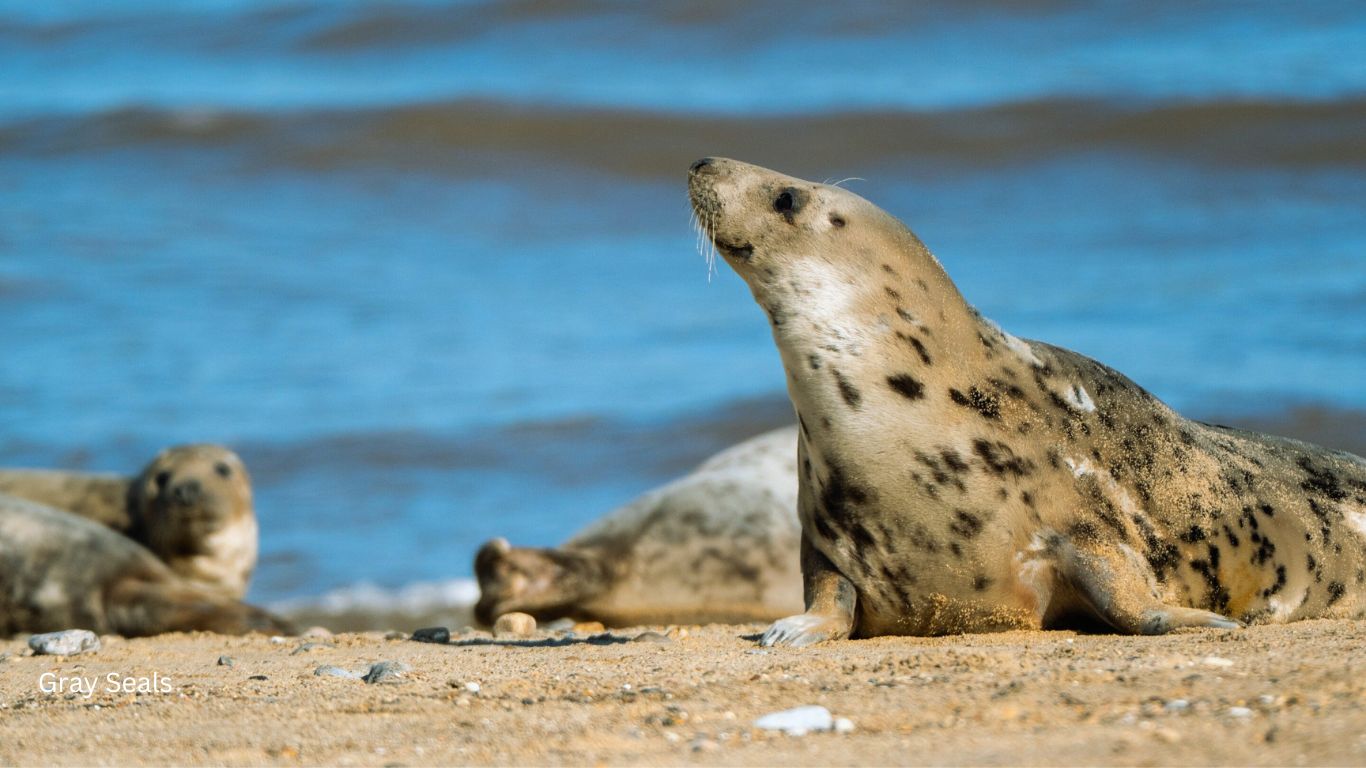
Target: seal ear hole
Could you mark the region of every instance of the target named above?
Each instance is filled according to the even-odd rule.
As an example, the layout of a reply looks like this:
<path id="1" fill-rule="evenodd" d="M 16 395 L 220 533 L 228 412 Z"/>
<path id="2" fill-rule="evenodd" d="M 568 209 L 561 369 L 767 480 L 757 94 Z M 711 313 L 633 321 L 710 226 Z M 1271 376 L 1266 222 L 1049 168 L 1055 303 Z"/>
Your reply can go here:
<path id="1" fill-rule="evenodd" d="M 158 490 L 165 490 L 170 478 L 170 473 L 166 471 L 162 471 L 155 474 L 154 481 L 155 485 Z"/>
<path id="2" fill-rule="evenodd" d="M 829 220 L 832 226 L 836 228 L 843 228 L 846 224 L 846 220 L 841 216 L 837 214 L 831 214 Z"/>
<path id="3" fill-rule="evenodd" d="M 795 205 L 794 197 L 790 189 L 784 189 L 775 199 L 773 205 L 774 210 L 780 213 L 789 214 L 793 212 Z"/>
<path id="4" fill-rule="evenodd" d="M 216 473 L 223 478 L 228 478 L 231 476 L 232 472 L 231 468 L 225 462 L 217 462 L 214 468 Z"/>

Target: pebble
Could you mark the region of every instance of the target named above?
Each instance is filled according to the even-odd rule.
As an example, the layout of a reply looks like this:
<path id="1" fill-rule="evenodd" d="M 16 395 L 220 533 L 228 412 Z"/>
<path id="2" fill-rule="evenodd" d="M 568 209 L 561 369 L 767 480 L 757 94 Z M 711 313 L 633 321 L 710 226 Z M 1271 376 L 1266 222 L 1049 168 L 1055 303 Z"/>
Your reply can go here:
<path id="1" fill-rule="evenodd" d="M 361 675 L 333 665 L 323 665 L 316 668 L 314 672 L 314 676 L 328 676 L 345 678 L 350 679 L 359 679 Z"/>
<path id="2" fill-rule="evenodd" d="M 495 622 L 493 629 L 494 638 L 509 637 L 527 637 L 536 631 L 536 620 L 528 614 L 517 612 L 500 615 Z"/>
<path id="3" fill-rule="evenodd" d="M 265 675 L 253 675 L 248 677 L 248 680 L 259 681 L 265 681 L 269 678 Z"/>
<path id="4" fill-rule="evenodd" d="M 551 621 L 543 625 L 543 629 L 553 632 L 568 631 L 572 631 L 575 626 L 574 620 L 567 618 L 560 618 Z"/>
<path id="5" fill-rule="evenodd" d="M 473 694 L 479 694 L 481 691 L 480 683 L 471 681 L 464 683 L 463 688 L 466 692 Z"/>
<path id="6" fill-rule="evenodd" d="M 362 679 L 368 684 L 384 684 L 404 682 L 403 674 L 412 670 L 411 666 L 405 663 L 396 661 L 383 661 L 373 664 Z"/>
<path id="7" fill-rule="evenodd" d="M 309 628 L 302 633 L 302 637 L 307 638 L 333 638 L 333 633 L 328 629 L 321 626 L 314 626 Z"/>
<path id="8" fill-rule="evenodd" d="M 388 640 L 403 640 L 407 639 L 407 634 L 400 631 L 389 631 L 384 634 L 383 639 Z"/>
<path id="9" fill-rule="evenodd" d="M 777 730 L 793 736 L 801 736 L 814 731 L 828 731 L 834 729 L 834 722 L 831 713 L 825 707 L 817 705 L 808 705 L 772 713 L 760 717 L 754 723 L 755 727 L 765 730 Z"/>
<path id="10" fill-rule="evenodd" d="M 1248 718 L 1252 716 L 1253 712 L 1250 708 L 1238 706 L 1228 708 L 1228 715 L 1235 718 Z"/>
<path id="11" fill-rule="evenodd" d="M 308 642 L 302 644 L 291 653 L 291 655 L 297 655 L 303 653 L 307 653 L 319 649 L 330 649 L 335 648 L 334 644 L 322 642 Z"/>
<path id="12" fill-rule="evenodd" d="M 29 637 L 28 646 L 35 654 L 65 656 L 101 650 L 101 643 L 97 635 L 87 630 L 76 629 L 35 635 Z"/>
<path id="13" fill-rule="evenodd" d="M 653 631 L 646 631 L 634 637 L 632 642 L 662 644 L 667 644 L 673 642 L 670 638 L 663 634 Z"/>
<path id="14" fill-rule="evenodd" d="M 580 634 L 593 634 L 605 632 L 606 628 L 603 623 L 596 621 L 574 623 L 570 630 Z"/>
<path id="15" fill-rule="evenodd" d="M 273 645 L 282 645 L 287 642 L 286 638 L 282 636 L 271 636 L 269 642 Z"/>
<path id="16" fill-rule="evenodd" d="M 438 626 L 418 629 L 413 632 L 410 638 L 412 641 L 425 643 L 444 644 L 448 643 L 451 635 L 449 629 L 445 627 Z"/>
<path id="17" fill-rule="evenodd" d="M 1200 661 L 1205 666 L 1216 668 L 1228 668 L 1234 665 L 1233 661 L 1226 658 L 1214 656 L 1207 656 Z"/>
<path id="18" fill-rule="evenodd" d="M 839 734 L 845 734 L 852 733 L 855 729 L 854 723 L 848 718 L 841 717 L 834 719 L 833 726 L 833 730 Z"/>
<path id="19" fill-rule="evenodd" d="M 1190 703 L 1184 699 L 1173 699 L 1164 704 L 1163 709 L 1168 712 L 1173 713 L 1186 712 L 1190 707 Z"/>
<path id="20" fill-rule="evenodd" d="M 219 655 L 217 662 L 217 666 L 234 667 L 235 661 L 232 657 L 225 655 Z"/>
<path id="21" fill-rule="evenodd" d="M 693 752 L 710 752 L 719 749 L 719 744 L 712 740 L 704 738 L 700 738 L 692 740 L 689 745 Z"/>

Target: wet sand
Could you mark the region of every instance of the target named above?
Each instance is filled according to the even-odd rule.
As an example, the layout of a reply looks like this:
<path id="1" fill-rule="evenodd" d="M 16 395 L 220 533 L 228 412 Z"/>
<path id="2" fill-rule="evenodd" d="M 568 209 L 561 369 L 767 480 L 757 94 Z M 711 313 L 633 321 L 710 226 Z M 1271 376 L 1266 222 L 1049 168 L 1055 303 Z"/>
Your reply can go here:
<path id="1" fill-rule="evenodd" d="M 0 744 L 0 764 L 339 764 L 344 765 L 497 764 L 968 764 L 1273 765 L 1366 763 L 1366 679 L 1360 672 L 1366 622 L 1315 621 L 1237 631 L 1191 631 L 1155 638 L 1027 632 L 929 639 L 891 638 L 834 643 L 801 650 L 760 650 L 752 641 L 760 626 L 665 628 L 669 642 L 630 642 L 640 629 L 569 638 L 553 633 L 522 641 L 500 641 L 472 632 L 438 646 L 364 632 L 317 640 L 181 635 L 135 640 L 108 639 L 102 651 L 66 659 L 28 656 L 21 638 L 0 645 Z M 814 733 L 798 737 L 759 731 L 752 724 L 762 714 L 806 704 L 820 704 L 856 725 L 850 734 Z M 313 674 L 323 664 L 359 671 L 380 660 L 402 661 L 412 666 L 404 681 L 387 685 Z M 93 697 L 40 693 L 41 674 L 100 678 Z M 109 675 L 170 678 L 170 693 L 104 693 Z M 220 655 L 232 656 L 233 666 L 218 665 Z"/>

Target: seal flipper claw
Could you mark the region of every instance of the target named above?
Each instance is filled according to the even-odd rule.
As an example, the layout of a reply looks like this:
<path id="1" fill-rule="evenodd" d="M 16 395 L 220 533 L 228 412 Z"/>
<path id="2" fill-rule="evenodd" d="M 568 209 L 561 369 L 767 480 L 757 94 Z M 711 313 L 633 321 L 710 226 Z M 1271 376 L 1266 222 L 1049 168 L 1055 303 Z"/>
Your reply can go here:
<path id="1" fill-rule="evenodd" d="M 806 604 L 807 609 L 805 613 L 780 619 L 772 624 L 760 639 L 761 645 L 767 647 L 778 645 L 801 647 L 827 640 L 848 638 L 853 629 L 856 603 L 856 592 L 851 582 L 837 570 L 829 560 L 803 535 L 801 541 L 801 560 Z"/>

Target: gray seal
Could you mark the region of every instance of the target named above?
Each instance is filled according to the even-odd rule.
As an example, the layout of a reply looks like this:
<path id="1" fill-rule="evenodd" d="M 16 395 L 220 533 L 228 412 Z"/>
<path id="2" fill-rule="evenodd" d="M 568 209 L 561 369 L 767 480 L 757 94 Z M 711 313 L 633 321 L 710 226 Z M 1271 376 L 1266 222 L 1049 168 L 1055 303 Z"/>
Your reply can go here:
<path id="1" fill-rule="evenodd" d="M 167 565 L 142 546 L 104 526 L 71 513 L 13 497 L 0 495 L 0 637 L 22 633 L 41 633 L 77 628 L 132 637 L 180 631 L 208 631 L 234 635 L 250 632 L 291 633 L 290 626 L 278 618 L 173 572 Z"/>
<path id="2" fill-rule="evenodd" d="M 487 625 L 507 612 L 525 612 L 543 621 L 563 617 L 597 621 L 613 626 L 652 624 L 769 621 L 802 609 L 798 549 L 800 530 L 796 514 L 796 429 L 790 426 L 755 437 L 711 457 L 690 474 L 647 493 L 608 514 L 557 548 L 513 548 L 502 538 L 485 544 L 476 557 L 475 568 L 481 591 L 475 617 Z"/>
<path id="3" fill-rule="evenodd" d="M 251 481 L 243 461 L 234 452 L 218 444 L 180 445 L 162 450 L 137 476 L 113 474 L 29 469 L 0 470 L 0 492 L 77 514 L 124 534 L 148 548 L 181 575 L 239 599 L 245 595 L 258 555 L 258 525 L 253 506 Z"/>
<path id="4" fill-rule="evenodd" d="M 1366 578 L 1366 460 L 1348 453 L 1186 419 L 1120 373 L 1070 350 L 1014 337 L 973 310 L 923 243 L 899 221 L 846 189 L 804 181 L 733 160 L 706 159 L 691 167 L 688 190 L 697 218 L 721 255 L 746 282 L 770 322 L 799 424 L 801 550 L 806 612 L 773 623 L 763 643 L 801 645 L 826 639 L 894 634 L 922 635 L 1060 626 L 1078 618 L 1101 621 L 1120 632 L 1158 634 L 1182 627 L 1233 628 L 1245 623 L 1363 616 Z"/>

